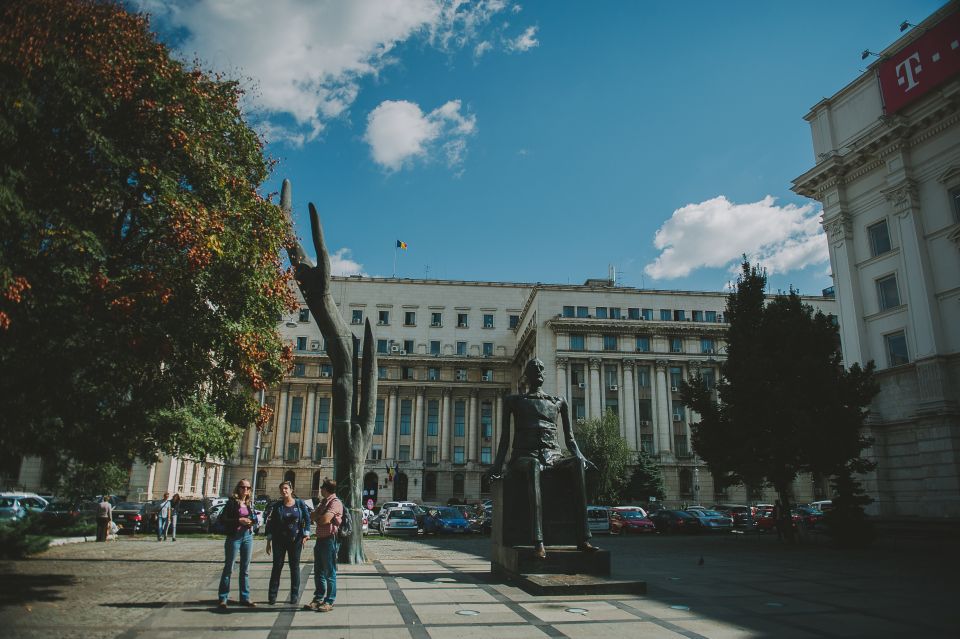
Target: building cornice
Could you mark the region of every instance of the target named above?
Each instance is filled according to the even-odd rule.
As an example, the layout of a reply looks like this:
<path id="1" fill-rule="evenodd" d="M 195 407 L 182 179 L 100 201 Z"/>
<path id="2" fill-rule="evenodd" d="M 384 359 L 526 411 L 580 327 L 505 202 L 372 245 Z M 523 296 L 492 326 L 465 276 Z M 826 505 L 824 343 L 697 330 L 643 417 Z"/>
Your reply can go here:
<path id="1" fill-rule="evenodd" d="M 688 322 L 645 320 L 619 320 L 576 318 L 566 318 L 559 316 L 548 320 L 545 324 L 556 333 L 566 333 L 575 332 L 599 334 L 604 333 L 627 334 L 647 334 L 672 336 L 703 335 L 724 336 L 729 326 L 725 323 L 703 322 Z"/>

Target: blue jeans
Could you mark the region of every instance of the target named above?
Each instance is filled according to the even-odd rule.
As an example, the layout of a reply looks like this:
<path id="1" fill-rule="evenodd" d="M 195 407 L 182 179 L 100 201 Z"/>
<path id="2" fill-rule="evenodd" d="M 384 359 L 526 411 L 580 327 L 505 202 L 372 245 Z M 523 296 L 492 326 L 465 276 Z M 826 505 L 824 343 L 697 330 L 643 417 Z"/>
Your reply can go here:
<path id="1" fill-rule="evenodd" d="M 226 602 L 229 596 L 231 575 L 238 553 L 240 561 L 239 588 L 241 601 L 245 602 L 250 600 L 249 579 L 249 570 L 252 556 L 253 536 L 250 530 L 238 533 L 232 533 L 226 537 L 224 546 L 225 556 L 224 566 L 220 581 L 218 594 L 220 602 Z"/>
<path id="2" fill-rule="evenodd" d="M 334 535 L 326 538 L 318 539 L 314 547 L 314 562 L 315 584 L 314 601 L 321 601 L 325 603 L 333 604 L 336 597 L 336 581 L 337 575 L 336 562 L 339 543 Z"/>
<path id="3" fill-rule="evenodd" d="M 299 596 L 300 582 L 300 561 L 303 537 L 299 536 L 292 540 L 283 536 L 274 536 L 272 540 L 273 562 L 268 591 L 268 597 L 270 601 L 275 601 L 278 595 L 282 570 L 285 558 L 287 559 L 289 564 L 291 584 L 290 591 L 290 601 L 295 602 Z"/>
<path id="4" fill-rule="evenodd" d="M 158 516 L 157 533 L 157 540 L 165 539 L 167 534 L 168 517 Z"/>

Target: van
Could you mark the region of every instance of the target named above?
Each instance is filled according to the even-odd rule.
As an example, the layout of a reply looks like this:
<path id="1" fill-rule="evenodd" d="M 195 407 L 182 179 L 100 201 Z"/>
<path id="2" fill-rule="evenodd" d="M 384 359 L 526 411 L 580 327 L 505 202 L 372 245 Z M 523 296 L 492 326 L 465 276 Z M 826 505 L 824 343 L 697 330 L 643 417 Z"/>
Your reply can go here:
<path id="1" fill-rule="evenodd" d="M 592 534 L 610 534 L 611 530 L 610 524 L 609 509 L 603 506 L 587 506 L 587 516 L 588 526 Z"/>

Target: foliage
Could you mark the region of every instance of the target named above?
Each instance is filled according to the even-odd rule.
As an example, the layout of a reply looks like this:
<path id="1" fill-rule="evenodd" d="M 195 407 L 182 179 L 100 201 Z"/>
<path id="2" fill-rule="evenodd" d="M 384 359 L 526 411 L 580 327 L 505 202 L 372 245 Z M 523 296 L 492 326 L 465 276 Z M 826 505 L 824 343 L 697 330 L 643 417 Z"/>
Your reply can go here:
<path id="1" fill-rule="evenodd" d="M 128 470 L 113 463 L 104 463 L 94 464 L 79 462 L 64 462 L 61 466 L 64 470 L 60 481 L 58 493 L 72 501 L 78 501 L 83 498 L 89 499 L 102 495 L 113 495 L 121 491 L 128 484 Z"/>
<path id="2" fill-rule="evenodd" d="M 622 502 L 629 480 L 627 476 L 629 466 L 632 460 L 632 454 L 620 431 L 619 419 L 614 412 L 608 410 L 601 418 L 578 421 L 574 430 L 577 444 L 584 456 L 596 466 L 597 471 L 587 473 L 587 490 L 589 502 L 601 505 L 616 505 Z"/>
<path id="3" fill-rule="evenodd" d="M 663 500 L 666 496 L 661 468 L 658 462 L 648 453 L 644 450 L 640 450 L 637 455 L 636 464 L 627 489 L 627 496 L 636 501 L 647 501 L 653 496 L 658 500 Z"/>
<path id="4" fill-rule="evenodd" d="M 36 0 L 0 4 L 0 403 L 0 449 L 16 454 L 61 455 L 88 464 L 127 463 L 136 456 L 148 459 L 162 453 L 231 455 L 245 427 L 265 421 L 252 391 L 279 381 L 289 357 L 276 330 L 277 317 L 294 303 L 280 259 L 289 229 L 279 208 L 257 193 L 269 170 L 258 136 L 241 120 L 238 85 L 176 62 L 148 30 L 147 20 L 111 2 L 84 0 Z"/>
<path id="5" fill-rule="evenodd" d="M 5 521 L 0 524 L 0 558 L 13 559 L 18 559 L 47 550 L 51 538 L 43 534 L 37 517 L 33 514 L 16 521 Z"/>
<path id="6" fill-rule="evenodd" d="M 825 527 L 839 546 L 848 548 L 869 546 L 874 540 L 876 535 L 875 528 L 864 512 L 864 508 L 873 501 L 864 491 L 861 484 L 855 477 L 856 468 L 848 465 L 836 474 L 831 482 L 835 495 L 832 501 L 832 507 L 824 516 Z"/>
<path id="7" fill-rule="evenodd" d="M 718 403 L 696 375 L 681 388 L 683 400 L 701 415 L 701 422 L 691 425 L 695 450 L 709 465 L 714 474 L 752 485 L 770 483 L 777 489 L 785 512 L 789 512 L 790 488 L 798 472 L 817 472 L 832 476 L 848 466 L 867 471 L 872 465 L 859 456 L 870 441 L 861 434 L 867 406 L 878 390 L 872 378 L 873 363 L 862 369 L 856 364 L 845 371 L 838 348 L 837 331 L 831 320 L 804 303 L 794 289 L 765 301 L 766 273 L 745 260 L 735 289 L 728 298 L 726 316 L 730 324 L 727 340 L 727 360 L 721 367 L 721 380 L 717 383 Z"/>

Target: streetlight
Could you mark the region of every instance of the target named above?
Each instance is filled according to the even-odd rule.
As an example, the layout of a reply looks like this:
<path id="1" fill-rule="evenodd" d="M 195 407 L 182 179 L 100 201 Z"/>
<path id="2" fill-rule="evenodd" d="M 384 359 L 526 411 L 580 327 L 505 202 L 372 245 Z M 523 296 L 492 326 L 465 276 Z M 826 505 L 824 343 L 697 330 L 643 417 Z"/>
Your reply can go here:
<path id="1" fill-rule="evenodd" d="M 253 503 L 256 501 L 258 463 L 261 446 L 261 429 L 255 425 L 256 434 L 255 437 L 255 449 L 253 466 L 252 489 L 251 491 Z M 265 390 L 261 388 L 260 395 L 260 408 L 262 413 L 265 402 Z"/>
<path id="2" fill-rule="evenodd" d="M 699 467 L 699 458 L 695 453 L 694 458 L 694 492 L 695 500 L 697 505 L 701 505 L 700 498 Z"/>

